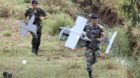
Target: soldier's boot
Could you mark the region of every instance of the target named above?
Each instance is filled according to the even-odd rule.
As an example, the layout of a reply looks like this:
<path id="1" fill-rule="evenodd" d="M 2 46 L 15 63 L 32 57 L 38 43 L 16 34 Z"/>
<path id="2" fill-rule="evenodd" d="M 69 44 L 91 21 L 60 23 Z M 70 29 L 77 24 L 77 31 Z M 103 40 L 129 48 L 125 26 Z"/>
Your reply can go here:
<path id="1" fill-rule="evenodd" d="M 38 50 L 37 48 L 35 54 L 38 55 Z"/>
<path id="2" fill-rule="evenodd" d="M 32 48 L 32 52 L 35 53 L 36 53 L 36 49 L 34 48 Z"/>
<path id="3" fill-rule="evenodd" d="M 94 77 L 90 77 L 88 78 L 92 78 Z"/>
<path id="4" fill-rule="evenodd" d="M 38 36 L 36 43 L 36 53 L 34 54 L 38 55 L 38 52 L 41 40 L 41 30 L 37 32 Z"/>
<path id="5" fill-rule="evenodd" d="M 35 53 L 36 53 L 36 44 L 37 40 L 38 39 L 34 38 L 32 40 L 32 52 Z"/>
<path id="6" fill-rule="evenodd" d="M 89 71 L 88 70 L 89 78 L 93 78 L 92 73 L 92 71 L 93 70 Z"/>

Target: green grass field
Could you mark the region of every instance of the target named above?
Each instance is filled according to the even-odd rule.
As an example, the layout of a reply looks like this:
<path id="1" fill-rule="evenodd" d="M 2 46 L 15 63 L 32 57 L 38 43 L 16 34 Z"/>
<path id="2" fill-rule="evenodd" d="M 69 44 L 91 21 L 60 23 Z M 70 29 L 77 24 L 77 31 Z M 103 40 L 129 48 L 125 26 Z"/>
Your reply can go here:
<path id="1" fill-rule="evenodd" d="M 19 33 L 14 30 L 10 32 L 11 36 L 7 36 L 5 35 L 5 31 L 9 31 L 10 30 L 5 30 L 0 32 L 0 38 L 1 36 L 0 45 L 0 78 L 3 78 L 2 75 L 3 72 L 6 71 L 12 72 L 13 76 L 13 78 L 88 78 L 88 76 L 86 70 L 86 64 L 84 56 L 85 49 L 78 49 L 74 51 L 67 49 L 63 46 L 64 44 L 64 42 L 59 41 L 57 38 L 57 36 L 50 36 L 45 33 L 44 34 L 45 30 L 43 31 L 42 42 L 41 46 L 40 47 L 39 56 L 37 56 L 31 53 L 31 36 L 29 35 L 25 38 L 21 39 L 19 36 Z M 97 63 L 93 66 L 94 74 L 95 78 L 128 78 L 127 76 L 127 72 L 126 68 L 119 63 L 118 62 L 117 63 L 115 58 L 111 57 L 112 58 L 104 59 L 99 59 Z M 26 65 L 22 64 L 23 59 L 24 60 L 27 60 L 27 64 Z"/>
<path id="2" fill-rule="evenodd" d="M 39 56 L 35 56 L 37 55 L 31 53 L 31 35 L 29 35 L 25 38 L 21 39 L 19 35 L 19 27 L 17 22 L 17 18 L 22 18 L 26 9 L 31 5 L 23 2 L 23 0 L 7 0 L 9 1 L 4 0 L 0 0 L 1 3 L 0 8 L 1 7 L 0 11 L 4 11 L 0 14 L 3 16 L 8 16 L 8 18 L 1 18 L 0 16 L 0 78 L 4 78 L 3 77 L 2 75 L 4 71 L 12 72 L 13 76 L 13 78 L 88 78 L 87 72 L 86 69 L 86 64 L 84 56 L 85 49 L 77 49 L 74 51 L 68 49 L 64 47 L 64 42 L 60 41 L 59 41 L 57 36 L 51 36 L 47 34 L 51 33 L 51 34 L 55 35 L 56 32 L 53 31 L 57 30 L 60 26 L 66 25 L 70 25 L 74 24 L 70 17 L 66 14 L 62 12 L 62 13 L 54 14 L 50 14 L 48 18 L 44 23 L 45 24 L 42 37 L 42 43 L 40 47 Z M 99 58 L 98 61 L 93 67 L 94 72 L 93 73 L 95 77 L 96 78 L 130 78 L 131 74 L 129 73 L 128 72 L 126 66 L 122 66 L 119 62 L 116 61 L 116 58 L 112 57 L 109 58 L 105 59 L 103 59 Z M 60 6 L 52 5 L 51 0 L 50 2 L 52 6 L 46 5 L 47 4 L 42 2 L 44 1 L 42 0 L 41 6 L 48 12 L 49 10 L 55 13 L 55 11 L 61 12 L 59 9 Z M 124 51 L 124 49 L 127 49 L 126 46 L 127 44 L 125 39 L 122 40 L 121 38 L 116 41 L 117 44 L 120 40 L 120 46 L 122 42 L 126 44 L 122 45 L 126 47 L 124 47 L 117 46 L 117 48 L 112 50 L 116 53 L 118 52 L 116 51 Z M 108 6 L 115 6 L 112 8 L 118 9 L 118 7 L 121 1 L 115 2 L 112 0 L 104 0 L 104 4 Z M 66 3 L 70 5 L 65 5 L 66 2 L 63 2 L 66 0 L 60 0 L 63 10 L 67 9 L 67 10 L 73 7 L 72 5 L 71 7 L 71 3 Z M 22 64 L 22 60 L 27 60 L 27 64 Z M 59 5 L 59 0 L 55 3 Z M 125 38 L 121 34 L 120 37 Z M 116 49 L 120 48 L 120 50 Z M 56 1 L 58 0 L 53 0 Z M 7 13 L 4 12 L 6 11 Z M 119 32 L 122 33 L 124 32 Z"/>

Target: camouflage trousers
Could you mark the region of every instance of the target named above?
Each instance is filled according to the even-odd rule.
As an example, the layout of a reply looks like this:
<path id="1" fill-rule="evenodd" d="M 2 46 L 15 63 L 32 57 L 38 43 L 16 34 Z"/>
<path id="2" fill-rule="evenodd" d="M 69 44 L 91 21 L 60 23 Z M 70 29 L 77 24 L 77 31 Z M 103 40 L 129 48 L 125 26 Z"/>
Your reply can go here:
<path id="1" fill-rule="evenodd" d="M 85 55 L 87 64 L 87 71 L 92 71 L 92 67 L 94 63 L 95 64 L 97 60 L 97 59 L 99 56 L 99 54 L 100 50 L 95 51 L 91 49 L 86 49 Z"/>

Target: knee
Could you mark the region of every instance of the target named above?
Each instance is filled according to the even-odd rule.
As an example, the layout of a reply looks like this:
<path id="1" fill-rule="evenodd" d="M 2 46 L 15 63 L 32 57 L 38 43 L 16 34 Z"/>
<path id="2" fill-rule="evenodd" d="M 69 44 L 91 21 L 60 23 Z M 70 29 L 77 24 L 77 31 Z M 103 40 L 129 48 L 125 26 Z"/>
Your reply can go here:
<path id="1" fill-rule="evenodd" d="M 38 35 L 36 34 L 32 34 L 32 37 L 36 39 L 38 38 Z"/>
<path id="2" fill-rule="evenodd" d="M 96 56 L 97 57 L 95 58 L 100 57 L 100 50 L 99 50 L 95 52 Z"/>
<path id="3" fill-rule="evenodd" d="M 92 71 L 92 67 L 87 67 L 87 71 Z"/>
<path id="4" fill-rule="evenodd" d="M 38 39 L 36 38 L 32 38 L 33 41 L 36 41 Z"/>
<path id="5" fill-rule="evenodd" d="M 87 71 L 92 71 L 92 69 L 93 63 L 88 63 L 87 66 Z"/>
<path id="6" fill-rule="evenodd" d="M 39 37 L 37 37 L 40 41 L 41 37 L 42 34 L 41 33 L 37 33 L 37 36 Z"/>
<path id="7" fill-rule="evenodd" d="M 96 56 L 93 57 L 92 55 L 92 58 L 88 57 L 90 58 L 86 58 L 86 59 L 89 64 L 88 63 L 89 66 L 95 64 L 96 62 Z"/>

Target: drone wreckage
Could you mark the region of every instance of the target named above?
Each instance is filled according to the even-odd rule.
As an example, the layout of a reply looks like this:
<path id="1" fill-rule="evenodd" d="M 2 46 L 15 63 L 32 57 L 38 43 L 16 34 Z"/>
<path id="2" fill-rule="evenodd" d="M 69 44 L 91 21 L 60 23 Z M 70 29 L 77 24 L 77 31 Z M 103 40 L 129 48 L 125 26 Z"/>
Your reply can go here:
<path id="1" fill-rule="evenodd" d="M 87 41 L 91 41 L 92 40 L 88 38 L 85 31 L 84 32 L 84 28 L 85 28 L 88 21 L 87 19 L 81 16 L 78 16 L 74 26 L 73 27 L 73 28 L 64 27 L 60 27 L 60 31 L 61 30 L 59 34 L 59 39 L 65 41 L 66 41 L 65 46 L 65 47 L 69 48 L 73 50 L 76 48 L 80 48 L 85 46 Z M 29 20 L 28 23 L 26 23 L 23 21 L 19 21 L 19 22 L 21 29 L 20 35 L 23 37 L 25 37 L 28 32 L 32 32 L 35 36 L 37 36 L 36 32 L 37 28 L 33 23 L 35 19 L 35 18 L 34 14 Z M 117 31 L 116 31 L 112 34 L 111 38 L 107 38 L 104 40 L 103 41 L 107 43 L 108 43 L 107 49 L 106 49 L 105 53 L 108 54 L 109 54 L 111 48 L 114 40 L 117 35 Z M 103 26 L 99 25 L 101 28 L 105 28 Z"/>
<path id="2" fill-rule="evenodd" d="M 74 28 L 64 27 L 60 27 L 60 31 L 61 30 L 59 34 L 59 39 L 65 41 L 66 41 L 65 46 L 65 47 L 75 50 L 73 49 L 77 48 L 85 47 L 87 41 L 91 41 L 92 40 L 88 38 L 86 32 L 84 30 L 85 27 L 89 25 L 86 25 L 88 20 L 86 18 L 79 16 L 78 17 L 76 21 L 74 26 L 72 27 Z M 117 31 L 116 31 L 112 34 L 111 38 L 106 37 L 103 41 L 108 44 L 108 45 L 105 52 L 107 54 L 109 54 L 110 50 L 112 46 L 113 42 L 117 35 Z M 104 28 L 104 27 L 99 24 L 99 27 Z"/>

